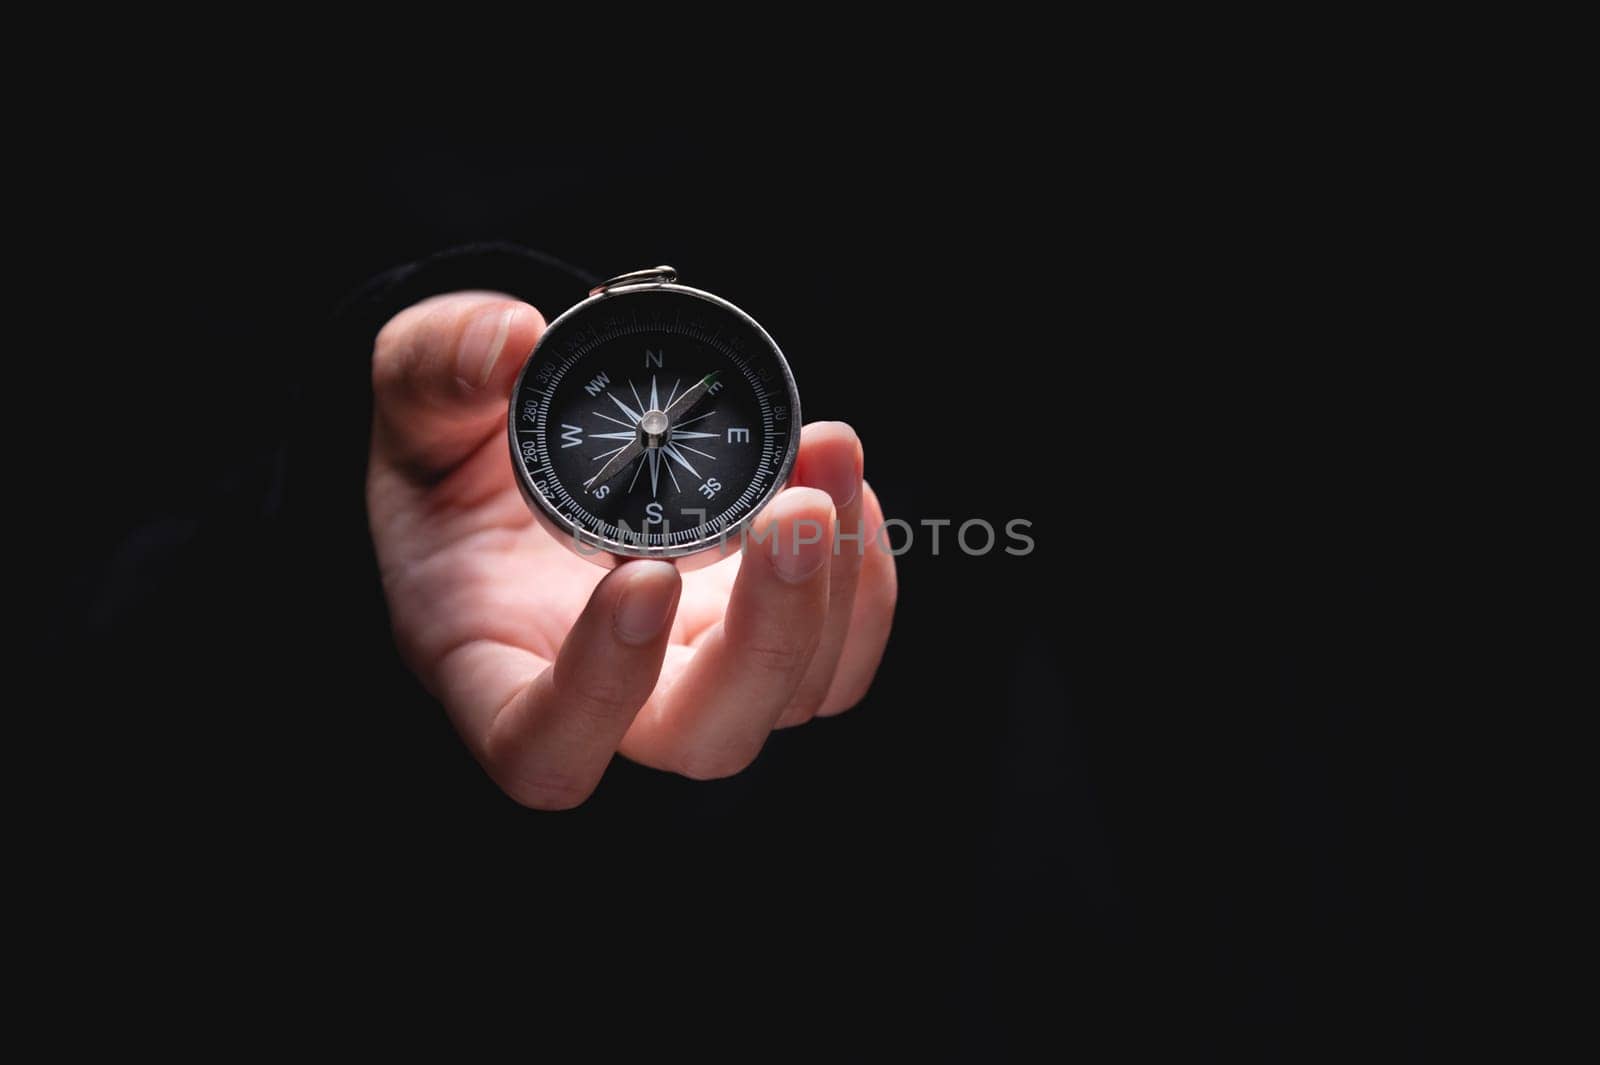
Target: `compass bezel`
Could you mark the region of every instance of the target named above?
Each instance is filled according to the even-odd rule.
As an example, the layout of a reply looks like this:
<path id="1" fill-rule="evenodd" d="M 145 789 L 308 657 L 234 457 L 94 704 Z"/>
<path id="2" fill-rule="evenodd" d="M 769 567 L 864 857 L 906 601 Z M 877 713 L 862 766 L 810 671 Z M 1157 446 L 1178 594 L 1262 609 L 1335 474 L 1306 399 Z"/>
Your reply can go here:
<path id="1" fill-rule="evenodd" d="M 580 301 L 551 321 L 525 360 L 508 399 L 507 440 L 517 486 L 534 515 L 551 535 L 582 557 L 609 569 L 633 559 L 671 559 L 680 570 L 696 569 L 739 551 L 743 532 L 779 491 L 786 487 L 797 457 L 803 423 L 798 392 L 791 368 L 777 343 L 753 317 L 727 300 L 706 291 L 669 281 L 644 281 L 605 288 Z M 517 435 L 518 401 L 526 376 L 538 362 L 548 340 L 559 333 L 560 327 L 610 301 L 621 300 L 647 291 L 673 293 L 713 304 L 746 325 L 767 347 L 780 368 L 790 413 L 787 448 L 766 491 L 736 523 L 701 538 L 681 544 L 654 546 L 628 542 L 583 529 L 563 513 L 537 487 L 522 458 Z"/>

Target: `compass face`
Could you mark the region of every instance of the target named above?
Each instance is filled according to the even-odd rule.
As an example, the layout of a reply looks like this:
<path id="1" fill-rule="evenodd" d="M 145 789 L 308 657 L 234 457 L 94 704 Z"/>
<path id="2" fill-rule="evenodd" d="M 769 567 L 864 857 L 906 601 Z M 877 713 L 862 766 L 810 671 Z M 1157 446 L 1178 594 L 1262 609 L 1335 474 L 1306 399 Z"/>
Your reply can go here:
<path id="1" fill-rule="evenodd" d="M 677 285 L 654 284 L 609 290 L 578 305 L 550 324 L 519 377 L 510 408 L 511 447 L 521 486 L 532 507 L 566 537 L 623 557 L 688 556 L 734 536 L 786 479 L 798 444 L 798 398 L 789 369 L 775 344 L 752 318 L 715 296 Z"/>

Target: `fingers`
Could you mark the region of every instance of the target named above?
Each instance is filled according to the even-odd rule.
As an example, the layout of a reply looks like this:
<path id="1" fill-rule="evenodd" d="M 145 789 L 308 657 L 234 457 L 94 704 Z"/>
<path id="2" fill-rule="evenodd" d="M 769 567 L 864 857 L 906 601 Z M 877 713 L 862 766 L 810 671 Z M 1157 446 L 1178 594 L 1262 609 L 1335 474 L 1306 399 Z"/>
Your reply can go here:
<path id="1" fill-rule="evenodd" d="M 399 313 L 384 326 L 375 342 L 372 371 L 375 405 L 375 439 L 398 464 L 415 467 L 424 474 L 448 468 L 469 454 L 504 420 L 510 389 L 518 370 L 544 329 L 544 318 L 532 307 L 503 295 L 483 292 L 461 292 L 427 299 Z"/>
<path id="2" fill-rule="evenodd" d="M 820 709 L 834 676 L 847 637 L 865 545 L 862 512 L 863 448 L 853 429 L 843 422 L 818 422 L 804 427 L 796 465 L 795 483 L 826 491 L 836 507 L 839 536 L 830 563 L 829 610 L 817 652 L 778 723 L 779 728 L 805 723 Z"/>
<path id="3" fill-rule="evenodd" d="M 527 668 L 528 653 L 498 645 L 472 645 L 447 658 L 443 695 L 455 718 L 493 779 L 517 802 L 539 809 L 566 809 L 582 803 L 594 789 L 627 730 L 657 683 L 681 586 L 676 568 L 662 561 L 635 561 L 617 568 L 598 584 L 551 666 L 518 688 L 514 673 Z"/>
<path id="4" fill-rule="evenodd" d="M 799 486 L 782 492 L 757 520 L 757 531 L 747 539 L 724 619 L 703 633 L 694 656 L 673 685 L 639 716 L 623 740 L 622 752 L 633 760 L 698 779 L 730 776 L 751 763 L 804 678 L 820 643 L 827 616 L 834 508 L 827 493 Z"/>
<path id="5" fill-rule="evenodd" d="M 863 481 L 863 507 L 866 538 L 861 570 L 843 651 L 817 716 L 831 716 L 855 706 L 866 695 L 881 661 L 890 634 L 897 597 L 897 580 L 894 557 L 879 538 L 878 533 L 884 521 L 881 505 L 870 486 Z"/>

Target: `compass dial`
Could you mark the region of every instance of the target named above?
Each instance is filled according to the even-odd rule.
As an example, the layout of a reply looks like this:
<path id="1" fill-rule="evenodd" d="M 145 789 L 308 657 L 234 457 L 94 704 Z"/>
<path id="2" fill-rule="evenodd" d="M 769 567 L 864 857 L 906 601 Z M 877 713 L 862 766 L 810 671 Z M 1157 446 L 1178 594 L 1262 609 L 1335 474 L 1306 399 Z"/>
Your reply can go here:
<path id="1" fill-rule="evenodd" d="M 776 345 L 754 320 L 720 298 L 675 284 L 646 284 L 608 290 L 577 305 L 549 326 L 519 376 L 510 408 L 511 445 L 519 482 L 535 512 L 588 555 L 598 549 L 626 557 L 688 556 L 733 537 L 782 485 L 792 464 L 798 440 L 798 398 L 789 369 Z"/>

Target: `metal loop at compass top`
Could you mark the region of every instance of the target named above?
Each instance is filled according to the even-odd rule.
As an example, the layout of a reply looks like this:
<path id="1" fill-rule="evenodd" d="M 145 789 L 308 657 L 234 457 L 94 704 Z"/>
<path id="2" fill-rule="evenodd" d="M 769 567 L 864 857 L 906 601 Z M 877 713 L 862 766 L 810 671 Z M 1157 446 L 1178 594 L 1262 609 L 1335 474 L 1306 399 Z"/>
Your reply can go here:
<path id="1" fill-rule="evenodd" d="M 609 279 L 596 286 L 588 292 L 591 297 L 611 289 L 633 285 L 652 284 L 670 284 L 678 281 L 678 272 L 670 265 L 661 265 L 654 267 L 628 272 Z"/>

